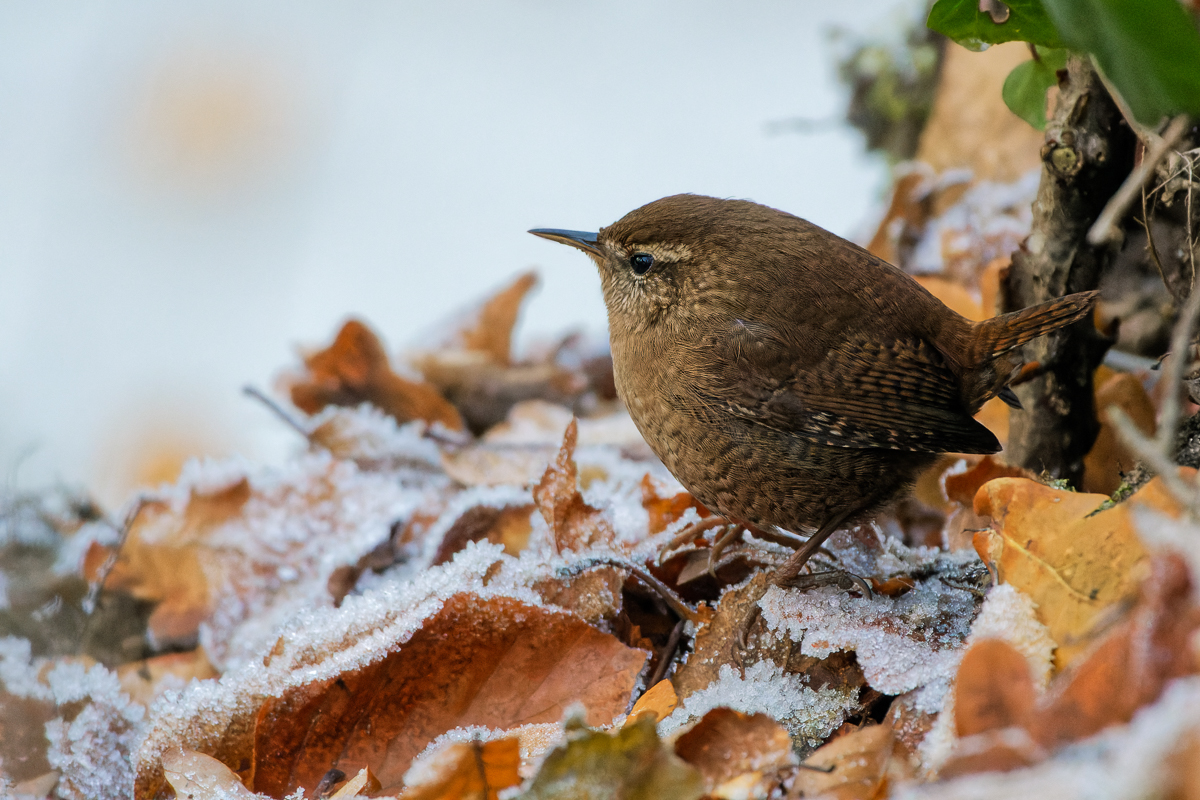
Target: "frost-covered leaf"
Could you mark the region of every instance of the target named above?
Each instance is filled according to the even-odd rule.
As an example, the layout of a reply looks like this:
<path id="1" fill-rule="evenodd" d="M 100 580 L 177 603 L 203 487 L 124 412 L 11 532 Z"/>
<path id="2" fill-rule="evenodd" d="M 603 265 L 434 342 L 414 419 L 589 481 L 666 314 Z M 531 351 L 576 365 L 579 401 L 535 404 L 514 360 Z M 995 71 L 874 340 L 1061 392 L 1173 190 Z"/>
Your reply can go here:
<path id="1" fill-rule="evenodd" d="M 165 691 L 182 689 L 189 681 L 216 678 L 219 674 L 209 661 L 202 647 L 188 652 L 163 654 L 121 665 L 116 671 L 123 690 L 136 702 L 149 707 L 155 698 Z"/>
<path id="2" fill-rule="evenodd" d="M 404 800 L 497 800 L 499 791 L 521 784 L 518 768 L 520 763 L 520 749 L 517 737 L 491 739 L 485 742 L 453 743 L 433 753 L 424 754 L 409 770 L 404 779 Z"/>
<path id="3" fill-rule="evenodd" d="M 364 402 L 370 403 L 402 423 L 420 419 L 430 423 L 439 423 L 452 430 L 463 430 L 464 424 L 460 414 L 432 385 L 403 378 L 392 370 L 386 352 L 378 338 L 365 324 L 357 320 L 350 320 L 344 324 L 329 348 L 305 356 L 306 375 L 293 377 L 288 381 L 292 402 L 307 413 L 314 414 L 330 405 L 357 406 Z"/>
<path id="4" fill-rule="evenodd" d="M 216 758 L 194 751 L 174 750 L 164 754 L 162 761 L 164 773 L 178 800 L 251 800 L 257 796 L 247 789 L 235 773 Z"/>
<path id="5" fill-rule="evenodd" d="M 715 708 L 704 715 L 696 724 L 676 738 L 674 745 L 675 754 L 698 770 L 704 778 L 709 791 L 745 773 L 769 773 L 796 763 L 791 741 L 786 729 L 765 713 L 746 714 L 726 708 Z"/>
<path id="6" fill-rule="evenodd" d="M 534 487 L 533 496 L 553 536 L 557 551 L 582 550 L 594 545 L 613 541 L 615 533 L 600 511 L 585 502 L 578 488 L 578 473 L 574 457 L 578 428 L 576 420 L 572 419 L 565 432 L 562 445 L 554 463 L 547 468 L 540 482 Z"/>
<path id="7" fill-rule="evenodd" d="M 1060 669 L 1072 662 L 1098 634 L 1103 613 L 1116 604 L 1131 600 L 1137 593 L 1137 568 L 1147 554 L 1133 527 L 1128 508 L 1121 505 L 1093 514 L 1108 497 L 1060 490 L 1023 478 L 1001 478 L 983 485 L 976 497 L 975 512 L 992 518 L 991 532 L 983 535 L 984 556 L 995 563 L 1001 580 L 1028 594 L 1038 606 L 1039 619 L 1047 625 L 1058 647 L 1055 660 Z"/>
<path id="8" fill-rule="evenodd" d="M 609 734 L 578 727 L 568 732 L 568 742 L 549 753 L 528 790 L 519 796 L 523 800 L 694 800 L 703 794 L 703 780 L 698 772 L 675 756 L 658 738 L 653 720 L 645 718 Z"/>
<path id="9" fill-rule="evenodd" d="M 464 593 L 449 598 L 402 646 L 370 664 L 297 687 L 267 701 L 259 711 L 254 736 L 254 790 L 281 797 L 301 786 L 310 791 L 330 767 L 369 765 L 389 793 L 397 790 L 413 758 L 435 737 L 455 727 L 473 725 L 504 729 L 530 723 L 556 721 L 570 703 L 583 702 L 590 725 L 608 724 L 625 709 L 646 655 L 570 616 L 500 597 L 484 600 Z"/>

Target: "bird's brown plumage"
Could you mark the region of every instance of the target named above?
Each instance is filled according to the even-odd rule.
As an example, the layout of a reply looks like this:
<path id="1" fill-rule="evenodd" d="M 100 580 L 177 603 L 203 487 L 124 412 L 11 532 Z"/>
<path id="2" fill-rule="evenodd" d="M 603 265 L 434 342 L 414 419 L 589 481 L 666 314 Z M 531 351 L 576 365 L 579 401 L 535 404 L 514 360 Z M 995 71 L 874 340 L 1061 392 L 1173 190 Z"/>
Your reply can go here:
<path id="1" fill-rule="evenodd" d="M 972 323 L 945 306 L 906 274 L 853 244 L 795 216 L 751 202 L 678 194 L 639 208 L 584 242 L 551 230 L 540 234 L 584 248 L 598 265 L 608 310 L 617 388 L 640 431 L 670 471 L 704 504 L 730 519 L 794 531 L 819 530 L 797 557 L 801 563 L 836 526 L 874 511 L 906 490 L 918 473 L 942 452 L 991 453 L 1001 449 L 994 435 L 972 418 L 983 403 L 1001 391 L 1021 365 L 1012 348 L 1085 316 L 1094 302 L 1094 293 L 1083 293 L 981 323 Z M 633 269 L 646 255 L 654 261 L 644 275 Z"/>

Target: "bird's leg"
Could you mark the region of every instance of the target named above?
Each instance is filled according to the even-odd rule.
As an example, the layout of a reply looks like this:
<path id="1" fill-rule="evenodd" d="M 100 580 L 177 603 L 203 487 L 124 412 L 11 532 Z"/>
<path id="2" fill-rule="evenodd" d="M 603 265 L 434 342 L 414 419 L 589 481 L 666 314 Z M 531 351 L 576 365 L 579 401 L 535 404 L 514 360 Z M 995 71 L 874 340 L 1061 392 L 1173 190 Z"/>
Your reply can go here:
<path id="1" fill-rule="evenodd" d="M 715 571 L 717 562 L 724 549 L 736 538 L 741 534 L 744 529 L 743 524 L 735 524 L 719 535 L 712 546 L 709 551 L 708 564 L 708 572 L 712 577 L 716 578 Z"/>
<path id="2" fill-rule="evenodd" d="M 811 535 L 805 544 L 788 558 L 771 576 L 771 582 L 777 585 L 787 585 L 797 577 L 805 564 L 831 534 L 837 530 L 851 515 L 858 512 L 864 506 L 853 506 L 837 513 L 820 526 L 815 533 Z"/>
<path id="3" fill-rule="evenodd" d="M 687 526 L 660 550 L 660 558 L 671 551 L 682 545 L 693 541 L 707 531 L 716 528 L 731 525 L 730 521 L 723 517 L 717 516 L 710 516 Z"/>

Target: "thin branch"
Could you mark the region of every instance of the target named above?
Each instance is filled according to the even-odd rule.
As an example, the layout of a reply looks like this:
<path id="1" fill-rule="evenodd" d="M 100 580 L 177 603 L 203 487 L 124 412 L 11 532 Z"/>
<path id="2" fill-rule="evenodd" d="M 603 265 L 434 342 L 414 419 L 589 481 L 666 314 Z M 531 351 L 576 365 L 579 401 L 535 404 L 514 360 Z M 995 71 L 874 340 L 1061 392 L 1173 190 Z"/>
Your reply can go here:
<path id="1" fill-rule="evenodd" d="M 311 442 L 311 432 L 304 425 L 285 410 L 273 399 L 253 385 L 245 385 L 242 390 L 244 394 L 259 401 L 287 425 L 295 430 L 307 440 Z"/>
<path id="2" fill-rule="evenodd" d="M 1190 121 L 1186 115 L 1177 115 L 1169 124 L 1162 137 L 1154 137 L 1140 164 L 1135 167 L 1117 191 L 1110 199 L 1087 234 L 1087 242 L 1094 246 L 1100 246 L 1119 237 L 1118 223 L 1123 219 L 1136 197 L 1140 194 L 1158 166 L 1187 130 Z"/>
<path id="3" fill-rule="evenodd" d="M 1156 442 L 1157 451 L 1169 460 L 1173 459 L 1175 443 L 1181 411 L 1180 395 L 1182 390 L 1181 384 L 1184 367 L 1188 360 L 1188 354 L 1200 312 L 1200 291 L 1192 291 L 1172 333 L 1169 351 L 1172 357 L 1167 359 L 1162 378 L 1165 393 Z"/>
<path id="4" fill-rule="evenodd" d="M 632 563 L 613 557 L 596 556 L 584 559 L 568 566 L 564 571 L 575 574 L 599 566 L 611 566 L 629 572 L 658 593 L 667 605 L 680 617 L 697 625 L 702 623 L 700 616 L 667 586 L 647 571 Z"/>
<path id="5" fill-rule="evenodd" d="M 1152 470 L 1163 479 L 1165 487 L 1171 495 L 1195 516 L 1200 509 L 1197 502 L 1197 493 L 1194 487 L 1189 486 L 1179 475 L 1177 466 L 1169 456 L 1164 455 L 1157 442 L 1145 436 L 1122 409 L 1115 405 L 1109 408 L 1107 412 L 1109 421 L 1113 424 L 1121 440 Z"/>

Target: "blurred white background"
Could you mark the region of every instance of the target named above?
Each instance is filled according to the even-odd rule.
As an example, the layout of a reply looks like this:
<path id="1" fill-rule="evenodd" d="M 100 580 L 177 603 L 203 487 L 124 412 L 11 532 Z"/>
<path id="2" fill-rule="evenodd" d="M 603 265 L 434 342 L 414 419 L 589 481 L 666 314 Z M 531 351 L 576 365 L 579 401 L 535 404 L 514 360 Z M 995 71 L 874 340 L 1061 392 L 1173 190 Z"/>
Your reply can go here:
<path id="1" fill-rule="evenodd" d="M 496 0 L 277 2 L 2 2 L 0 27 L 0 476 L 27 489 L 55 481 L 85 486 L 113 504 L 129 489 L 131 463 L 156 446 L 271 460 L 297 444 L 294 435 L 238 391 L 246 382 L 269 386 L 300 345 L 324 344 L 349 313 L 368 319 L 393 351 L 415 344 L 444 317 L 525 268 L 540 267 L 544 285 L 525 313 L 521 338 L 578 327 L 602 332 L 605 313 L 593 268 L 580 254 L 525 234 L 533 226 L 597 229 L 651 199 L 683 191 L 749 198 L 791 211 L 846 236 L 865 230 L 886 178 L 883 162 L 864 156 L 860 136 L 839 123 L 805 134 L 770 134 L 768 124 L 786 118 L 837 119 L 845 106 L 827 33 L 833 24 L 864 33 L 887 28 L 897 0 L 741 0 L 737 2 Z"/>

